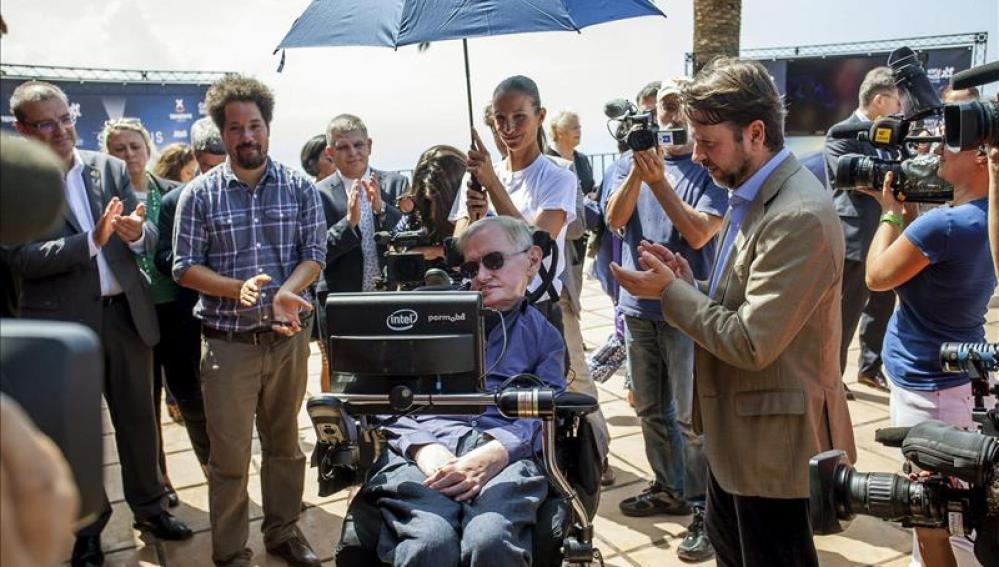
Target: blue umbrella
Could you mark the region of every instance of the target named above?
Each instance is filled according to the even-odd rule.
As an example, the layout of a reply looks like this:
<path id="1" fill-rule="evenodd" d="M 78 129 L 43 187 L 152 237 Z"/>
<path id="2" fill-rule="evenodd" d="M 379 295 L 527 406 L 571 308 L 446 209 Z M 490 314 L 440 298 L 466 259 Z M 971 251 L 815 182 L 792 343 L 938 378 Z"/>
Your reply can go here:
<path id="1" fill-rule="evenodd" d="M 329 46 L 384 46 L 396 48 L 400 46 L 452 39 L 463 39 L 469 119 L 471 126 L 473 119 L 467 44 L 467 38 L 545 31 L 579 31 L 585 27 L 601 23 L 642 16 L 665 16 L 650 0 L 313 0 L 291 28 L 275 51 L 290 48 Z"/>

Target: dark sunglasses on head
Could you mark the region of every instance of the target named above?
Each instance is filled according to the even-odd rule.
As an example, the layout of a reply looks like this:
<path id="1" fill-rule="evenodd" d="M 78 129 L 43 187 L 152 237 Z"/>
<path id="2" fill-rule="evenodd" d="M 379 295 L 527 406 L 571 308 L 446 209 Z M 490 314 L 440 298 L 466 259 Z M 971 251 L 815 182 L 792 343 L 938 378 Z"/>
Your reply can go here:
<path id="1" fill-rule="evenodd" d="M 468 261 L 461 264 L 460 271 L 463 277 L 467 279 L 472 279 L 478 275 L 480 264 L 489 270 L 494 271 L 500 270 L 504 265 L 506 258 L 525 253 L 529 250 L 529 248 L 517 252 L 506 254 L 502 252 L 496 251 L 486 254 L 478 261 Z"/>

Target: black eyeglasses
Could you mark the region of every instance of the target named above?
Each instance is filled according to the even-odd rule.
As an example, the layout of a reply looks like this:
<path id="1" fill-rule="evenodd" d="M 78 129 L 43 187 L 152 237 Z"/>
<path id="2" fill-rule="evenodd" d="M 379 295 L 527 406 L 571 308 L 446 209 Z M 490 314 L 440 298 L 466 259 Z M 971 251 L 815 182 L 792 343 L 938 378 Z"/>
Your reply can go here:
<path id="1" fill-rule="evenodd" d="M 505 253 L 497 251 L 492 252 L 485 255 L 478 261 L 469 261 L 462 263 L 459 269 L 462 276 L 467 279 L 472 279 L 477 276 L 480 268 L 480 264 L 489 270 L 494 271 L 500 270 L 504 266 L 506 258 L 526 253 L 530 248 L 512 253 Z"/>

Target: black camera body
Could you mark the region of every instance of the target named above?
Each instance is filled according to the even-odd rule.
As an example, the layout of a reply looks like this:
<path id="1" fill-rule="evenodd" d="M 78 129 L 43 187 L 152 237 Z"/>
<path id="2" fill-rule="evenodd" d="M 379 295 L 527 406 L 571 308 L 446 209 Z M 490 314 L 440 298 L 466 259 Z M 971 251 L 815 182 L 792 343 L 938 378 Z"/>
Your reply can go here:
<path id="1" fill-rule="evenodd" d="M 991 100 L 983 102 L 975 101 L 945 106 L 943 111 L 946 128 L 945 139 L 948 148 L 953 151 L 962 151 L 976 148 L 985 145 L 999 145 L 999 102 Z M 995 61 L 955 74 L 952 79 L 952 88 L 963 89 L 979 86 L 999 80 L 999 61 Z"/>
<path id="2" fill-rule="evenodd" d="M 937 421 L 922 422 L 912 427 L 894 427 L 877 430 L 875 438 L 882 445 L 900 448 L 907 460 L 931 475 L 916 480 L 890 473 L 861 473 L 852 468 L 842 450 L 826 451 L 810 459 L 810 507 L 813 529 L 816 534 L 838 534 L 858 513 L 900 523 L 907 527 L 948 528 L 953 535 L 967 535 L 976 532 L 975 555 L 983 565 L 999 565 L 999 403 L 992 409 L 984 408 L 984 397 L 989 394 L 999 395 L 999 386 L 989 386 L 986 372 L 999 369 L 999 343 L 943 343 L 940 352 L 941 367 L 948 372 L 968 372 L 975 401 L 973 418 L 981 427 L 981 432 L 971 432 Z M 959 479 L 963 484 L 955 484 L 952 479 Z"/>
<path id="3" fill-rule="evenodd" d="M 398 231 L 385 231 L 374 233 L 376 245 L 388 247 L 385 257 L 385 275 L 380 284 L 381 289 L 392 291 L 399 290 L 411 290 L 417 287 L 460 284 L 461 278 L 455 268 L 459 262 L 455 257 L 456 252 L 453 248 L 453 239 L 447 237 L 441 243 L 430 238 L 425 228 L 417 228 L 416 230 Z M 443 247 L 445 257 L 432 260 L 427 260 L 422 252 L 412 250 L 421 247 Z"/>
<path id="4" fill-rule="evenodd" d="M 617 140 L 625 142 L 632 151 L 643 151 L 653 148 L 657 145 L 668 146 L 682 146 L 688 144 L 688 136 L 685 128 L 660 128 L 654 111 L 640 111 L 629 101 L 622 99 L 617 99 L 606 104 L 604 112 L 608 119 L 608 129 Z M 617 128 L 610 128 L 612 122 L 617 122 Z"/>
<path id="5" fill-rule="evenodd" d="M 945 203 L 953 200 L 953 187 L 937 176 L 939 161 L 936 155 L 930 154 L 918 155 L 903 161 L 883 159 L 855 154 L 841 156 L 837 164 L 836 179 L 837 187 L 848 190 L 858 187 L 871 187 L 876 189 L 881 187 L 888 172 L 893 172 L 892 191 L 896 199 L 902 202 L 933 203 Z"/>
<path id="6" fill-rule="evenodd" d="M 876 147 L 891 150 L 902 158 L 887 160 L 868 156 L 846 155 L 839 159 L 836 175 L 836 188 L 847 190 L 864 187 L 880 190 L 887 172 L 893 171 L 892 190 L 897 200 L 922 203 L 944 203 L 953 200 L 953 186 L 936 176 L 940 159 L 934 154 L 912 156 L 906 144 L 939 141 L 937 136 L 909 136 L 913 126 L 927 120 L 938 119 L 944 108 L 915 53 L 908 46 L 891 51 L 888 60 L 902 102 L 902 115 L 882 117 L 841 132 L 830 130 L 831 137 L 849 136 L 868 142 Z"/>

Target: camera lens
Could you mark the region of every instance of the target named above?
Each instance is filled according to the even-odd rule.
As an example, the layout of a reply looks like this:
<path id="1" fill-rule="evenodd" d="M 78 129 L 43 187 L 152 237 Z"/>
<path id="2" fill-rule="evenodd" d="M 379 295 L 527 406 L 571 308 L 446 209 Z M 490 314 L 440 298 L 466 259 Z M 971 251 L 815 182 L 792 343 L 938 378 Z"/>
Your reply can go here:
<path id="1" fill-rule="evenodd" d="M 657 137 L 656 133 L 649 129 L 639 126 L 633 129 L 628 133 L 626 141 L 629 147 L 635 151 L 642 151 L 647 150 L 653 147 L 657 144 Z"/>
<path id="2" fill-rule="evenodd" d="M 972 101 L 944 106 L 945 136 L 945 141 L 948 148 L 952 151 L 964 151 L 988 144 L 999 144 L 999 105 L 994 101 L 983 102 Z"/>

